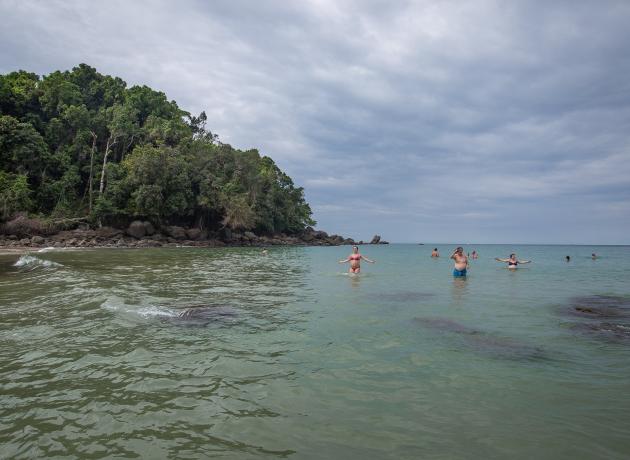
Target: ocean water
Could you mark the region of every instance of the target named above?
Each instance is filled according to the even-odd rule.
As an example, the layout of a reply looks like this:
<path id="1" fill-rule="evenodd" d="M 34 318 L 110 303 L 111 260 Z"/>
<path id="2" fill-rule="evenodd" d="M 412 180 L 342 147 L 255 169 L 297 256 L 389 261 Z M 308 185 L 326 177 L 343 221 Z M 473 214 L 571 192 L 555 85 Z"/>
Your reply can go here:
<path id="1" fill-rule="evenodd" d="M 451 246 L 439 245 L 443 258 L 430 259 L 431 245 L 362 246 L 361 251 L 378 263 L 362 265 L 363 273 L 353 277 L 336 261 L 348 255 L 350 247 L 271 248 L 266 256 L 256 248 L 45 251 L 0 257 L 0 458 L 221 458 L 500 459 L 630 459 L 630 319 L 615 317 L 630 308 L 630 247 L 468 245 L 479 252 L 466 279 L 452 278 Z M 512 253 L 534 262 L 512 272 L 492 259 Z M 603 317 L 576 314 L 575 306 L 588 309 L 591 304 L 622 307 Z"/>

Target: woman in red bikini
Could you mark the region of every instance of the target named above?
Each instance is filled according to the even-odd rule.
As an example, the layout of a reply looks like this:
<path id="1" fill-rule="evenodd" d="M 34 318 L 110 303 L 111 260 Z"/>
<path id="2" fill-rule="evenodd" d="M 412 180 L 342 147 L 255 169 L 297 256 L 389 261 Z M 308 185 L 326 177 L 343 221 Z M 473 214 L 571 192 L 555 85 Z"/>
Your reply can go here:
<path id="1" fill-rule="evenodd" d="M 359 254 L 357 246 L 352 246 L 352 254 L 345 259 L 338 262 L 343 263 L 350 262 L 349 273 L 353 273 L 356 274 L 360 273 L 360 263 L 361 259 L 362 259 L 369 263 L 376 263 L 368 258 Z"/>

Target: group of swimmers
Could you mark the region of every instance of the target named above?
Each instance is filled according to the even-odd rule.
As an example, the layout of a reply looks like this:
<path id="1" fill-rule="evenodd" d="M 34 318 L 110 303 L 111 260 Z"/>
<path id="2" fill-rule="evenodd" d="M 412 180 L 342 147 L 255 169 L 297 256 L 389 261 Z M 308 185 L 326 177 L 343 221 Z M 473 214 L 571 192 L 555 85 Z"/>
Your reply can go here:
<path id="1" fill-rule="evenodd" d="M 475 250 L 470 254 L 465 255 L 463 251 L 463 247 L 460 246 L 455 249 L 449 258 L 454 260 L 454 265 L 453 276 L 458 277 L 466 277 L 469 264 L 469 258 L 478 259 L 478 254 Z M 345 259 L 339 261 L 339 263 L 350 263 L 349 273 L 357 274 L 360 273 L 360 261 L 364 260 L 369 263 L 374 263 L 376 262 L 360 254 L 357 246 L 352 246 L 352 254 Z M 494 258 L 499 262 L 507 263 L 507 268 L 511 270 L 517 269 L 519 265 L 531 263 L 530 260 L 519 260 L 514 252 L 507 258 Z M 438 249 L 434 248 L 431 254 L 431 258 L 440 258 Z M 593 252 L 592 259 L 594 260 L 598 257 Z M 570 262 L 570 256 L 566 256 L 566 261 Z"/>

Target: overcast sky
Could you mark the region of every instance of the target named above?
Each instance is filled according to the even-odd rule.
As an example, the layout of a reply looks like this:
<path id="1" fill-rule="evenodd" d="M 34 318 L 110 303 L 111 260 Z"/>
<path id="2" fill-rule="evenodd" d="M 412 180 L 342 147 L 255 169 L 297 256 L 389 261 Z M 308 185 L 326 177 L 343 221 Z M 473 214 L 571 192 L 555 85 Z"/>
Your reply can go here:
<path id="1" fill-rule="evenodd" d="M 321 230 L 367 240 L 375 233 L 392 242 L 630 244 L 630 1 L 349 1 L 323 0 L 295 1 L 62 1 L 0 0 L 0 73 L 23 69 L 42 74 L 86 62 L 102 73 L 120 76 L 130 85 L 143 84 L 162 91 L 191 113 L 207 112 L 209 128 L 225 142 L 242 149 L 254 147 L 273 158 L 305 191 Z"/>

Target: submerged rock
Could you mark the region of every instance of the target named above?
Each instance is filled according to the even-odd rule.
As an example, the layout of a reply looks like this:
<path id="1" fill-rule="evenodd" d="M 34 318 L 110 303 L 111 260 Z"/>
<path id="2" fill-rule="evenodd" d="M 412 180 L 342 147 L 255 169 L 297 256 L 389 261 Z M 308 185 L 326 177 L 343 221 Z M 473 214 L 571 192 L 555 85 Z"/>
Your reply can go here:
<path id="1" fill-rule="evenodd" d="M 169 321 L 176 324 L 187 326 L 205 326 L 211 323 L 230 321 L 238 316 L 237 310 L 228 306 L 204 304 L 197 304 L 180 307 L 181 311 L 177 316 L 169 318 Z"/>
<path id="2" fill-rule="evenodd" d="M 573 299 L 569 308 L 570 313 L 578 316 L 596 318 L 600 317 L 613 318 L 630 317 L 630 298 L 602 295 L 577 297 Z"/>
<path id="3" fill-rule="evenodd" d="M 598 322 L 596 323 L 576 323 L 572 325 L 572 329 L 589 335 L 593 337 L 603 339 L 608 341 L 621 342 L 630 344 L 630 324 L 621 324 L 605 322 Z"/>
<path id="4" fill-rule="evenodd" d="M 510 359 L 541 359 L 545 358 L 544 352 L 540 348 L 532 346 L 510 338 L 498 336 L 490 333 L 475 329 L 450 319 L 437 317 L 438 318 L 414 318 L 414 322 L 419 324 L 426 328 L 459 335 L 463 338 L 463 341 L 466 348 L 488 355 Z"/>
<path id="5" fill-rule="evenodd" d="M 569 325 L 571 329 L 598 339 L 609 341 L 620 342 L 626 343 L 630 345 L 630 298 L 626 297 L 603 295 L 594 295 L 573 298 L 568 308 L 563 309 L 564 313 L 582 318 L 582 322 L 574 322 Z M 600 321 L 603 319 L 607 321 Z"/>

